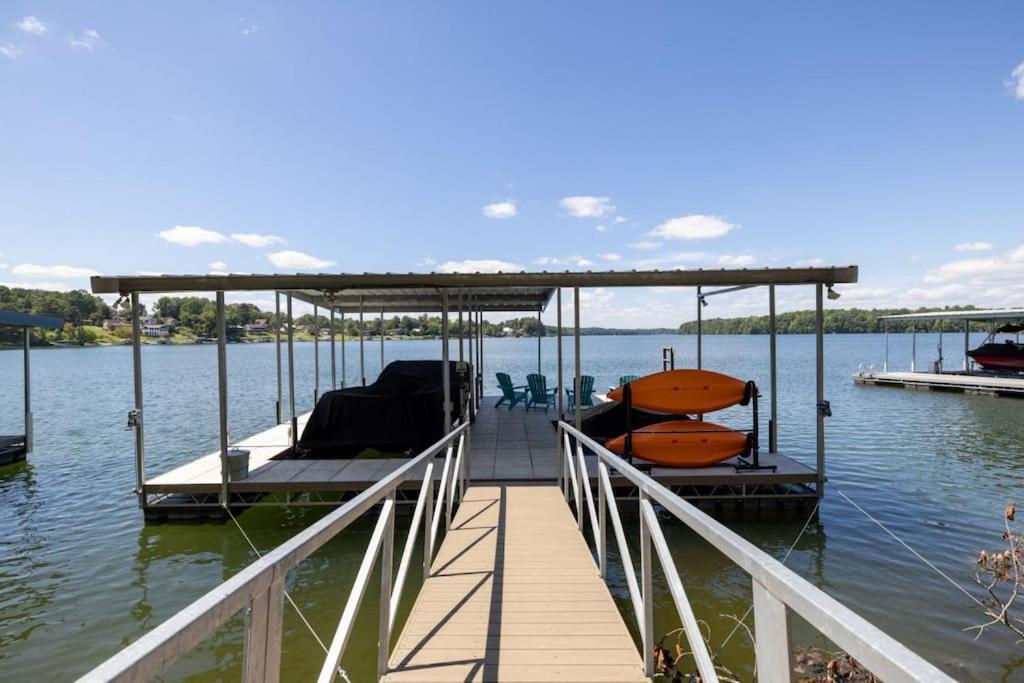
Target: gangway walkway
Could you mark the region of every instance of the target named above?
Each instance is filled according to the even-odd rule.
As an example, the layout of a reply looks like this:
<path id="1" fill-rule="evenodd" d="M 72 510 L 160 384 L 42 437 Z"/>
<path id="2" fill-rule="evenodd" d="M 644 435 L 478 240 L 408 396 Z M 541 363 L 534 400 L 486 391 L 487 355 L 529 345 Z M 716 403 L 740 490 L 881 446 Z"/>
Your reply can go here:
<path id="1" fill-rule="evenodd" d="M 602 578 L 560 489 L 554 485 L 514 485 L 474 486 L 468 488 L 393 652 L 385 681 L 646 681 L 639 652 Z"/>

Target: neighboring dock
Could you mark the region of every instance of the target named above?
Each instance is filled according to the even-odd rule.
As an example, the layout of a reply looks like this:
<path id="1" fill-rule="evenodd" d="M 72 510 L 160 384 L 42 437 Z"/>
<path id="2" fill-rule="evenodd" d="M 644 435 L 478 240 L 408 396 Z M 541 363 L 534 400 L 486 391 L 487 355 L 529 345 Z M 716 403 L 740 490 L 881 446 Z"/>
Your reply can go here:
<path id="1" fill-rule="evenodd" d="M 977 373 L 973 374 L 959 373 L 887 372 L 863 372 L 853 375 L 854 383 L 866 385 L 882 385 L 897 386 L 915 390 L 926 390 L 958 391 L 970 394 L 996 396 L 1013 396 L 1024 398 L 1024 377 L 1012 377 Z"/>
<path id="2" fill-rule="evenodd" d="M 425 681 L 646 681 L 640 654 L 605 584 L 559 488 L 554 485 L 475 485 L 468 489 L 392 653 L 386 682 Z"/>

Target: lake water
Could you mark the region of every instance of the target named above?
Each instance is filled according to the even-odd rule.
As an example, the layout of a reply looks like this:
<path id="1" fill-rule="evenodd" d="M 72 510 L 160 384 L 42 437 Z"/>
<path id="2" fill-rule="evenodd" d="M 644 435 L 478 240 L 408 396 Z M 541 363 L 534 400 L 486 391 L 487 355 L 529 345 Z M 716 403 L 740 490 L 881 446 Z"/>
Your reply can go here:
<path id="1" fill-rule="evenodd" d="M 134 495 L 133 434 L 123 429 L 132 398 L 130 348 L 38 349 L 32 356 L 36 446 L 27 463 L 0 467 L 0 680 L 68 680 L 88 670 L 256 558 L 234 527 L 221 524 L 144 525 Z M 850 377 L 861 365 L 881 367 L 884 345 L 880 335 L 826 337 L 826 391 L 834 416 L 826 421 L 829 479 L 951 576 L 969 587 L 979 549 L 1000 547 L 1004 504 L 1024 492 L 1024 403 L 1011 399 L 855 386 Z M 830 490 L 820 510 L 786 565 L 960 680 L 1024 680 L 1024 649 L 996 627 L 977 639 L 962 629 L 984 620 L 965 597 Z M 211 346 L 144 347 L 147 471 L 161 472 L 217 448 L 216 348 Z M 663 525 L 698 617 L 707 620 L 713 644 L 720 642 L 750 603 L 749 579 L 681 524 Z M 332 634 L 373 524 L 364 518 L 296 569 L 287 588 L 324 639 Z M 782 335 L 779 339 L 779 449 L 811 464 L 814 460 L 814 338 Z M 228 346 L 231 436 L 241 438 L 273 424 L 276 392 L 273 344 Z M 583 372 L 596 376 L 598 389 L 616 383 L 618 376 L 659 370 L 662 346 L 675 346 L 677 367 L 693 366 L 695 343 L 691 336 L 583 337 Z M 735 511 L 730 505 L 715 513 L 724 523 L 780 559 L 803 527 L 808 511 L 767 507 Z M 170 671 L 166 679 L 205 681 L 238 679 L 243 623 L 238 617 Z M 755 380 L 768 393 L 766 337 L 706 337 L 704 367 Z M 239 519 L 259 548 L 270 549 L 323 515 L 322 509 L 251 509 Z M 519 380 L 537 367 L 535 339 L 487 339 L 484 361 L 489 393 L 495 393 L 494 371 L 506 371 Z M 286 610 L 283 662 L 290 681 L 313 677 L 323 655 L 290 608 Z M 0 352 L 0 433 L 21 432 L 21 353 Z M 344 663 L 355 681 L 371 679 L 375 667 L 376 605 L 372 589 L 366 599 L 363 620 Z M 298 408 L 307 411 L 313 404 L 313 345 L 296 345 Z M 394 341 L 385 344 L 385 360 L 440 357 L 438 341 Z M 750 643 L 738 634 L 722 653 L 725 664 L 749 679 Z M 679 625 L 667 591 L 661 591 L 655 630 L 665 634 Z M 890 368 L 909 368 L 910 335 L 891 335 Z M 936 336 L 917 335 L 919 368 L 935 358 Z M 630 623 L 624 578 L 620 571 L 611 576 L 612 587 Z M 963 339 L 946 335 L 947 364 L 959 365 Z M 375 377 L 380 366 L 379 345 L 366 344 L 367 377 Z M 555 376 L 555 341 L 543 340 L 543 370 Z M 349 383 L 357 380 L 358 346 L 347 345 Z M 797 645 L 821 642 L 797 622 L 792 641 Z M 322 389 L 330 386 L 328 346 L 321 343 Z M 572 370 L 571 340 L 566 341 L 566 377 Z"/>

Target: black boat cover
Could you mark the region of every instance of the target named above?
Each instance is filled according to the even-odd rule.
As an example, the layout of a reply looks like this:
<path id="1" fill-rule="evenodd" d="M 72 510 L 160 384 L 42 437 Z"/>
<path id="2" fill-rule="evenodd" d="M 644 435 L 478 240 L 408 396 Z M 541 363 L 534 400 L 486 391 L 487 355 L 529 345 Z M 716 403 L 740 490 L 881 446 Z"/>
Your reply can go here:
<path id="1" fill-rule="evenodd" d="M 388 453 L 422 451 L 444 435 L 442 361 L 395 361 L 388 364 L 375 382 L 365 387 L 352 387 L 327 392 L 318 401 L 304 429 L 298 444 L 311 458 L 352 458 L 367 449 L 376 449 Z M 468 389 L 461 384 L 456 361 L 449 361 L 449 367 L 452 401 L 457 413 Z"/>
<path id="2" fill-rule="evenodd" d="M 581 414 L 581 432 L 601 443 L 624 434 L 627 430 L 626 423 L 626 409 L 623 403 L 614 400 L 597 405 Z M 633 408 L 631 419 L 631 426 L 634 431 L 638 429 L 665 421 L 689 419 L 686 415 L 669 415 Z"/>

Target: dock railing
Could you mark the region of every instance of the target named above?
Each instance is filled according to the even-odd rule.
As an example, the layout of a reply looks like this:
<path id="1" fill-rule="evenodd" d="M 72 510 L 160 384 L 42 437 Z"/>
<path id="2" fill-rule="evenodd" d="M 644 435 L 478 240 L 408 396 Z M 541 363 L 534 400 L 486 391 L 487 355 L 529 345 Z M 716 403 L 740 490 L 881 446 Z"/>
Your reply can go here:
<path id="1" fill-rule="evenodd" d="M 378 638 L 378 674 L 383 676 L 387 669 L 392 631 L 422 521 L 423 532 L 423 576 L 427 577 L 438 538 L 443 506 L 445 530 L 450 528 L 453 508 L 461 499 L 466 487 L 470 455 L 470 432 L 468 423 L 464 423 L 380 481 L 262 557 L 185 608 L 79 679 L 79 681 L 148 681 L 154 679 L 239 612 L 246 611 L 243 678 L 246 683 L 272 683 L 279 680 L 285 586 L 288 573 L 365 513 L 380 504 L 380 513 L 318 678 L 323 683 L 335 679 L 379 554 L 381 558 L 381 593 Z M 400 485 L 413 479 L 424 466 L 420 491 L 397 573 L 392 578 L 396 491 Z M 434 460 L 443 450 L 445 454 L 436 501 L 434 497 Z"/>
<path id="2" fill-rule="evenodd" d="M 653 572 L 655 555 L 660 564 L 702 679 L 710 683 L 719 679 L 662 531 L 655 504 L 690 528 L 746 572 L 752 580 L 755 649 L 757 678 L 763 681 L 791 680 L 788 610 L 793 611 L 882 680 L 892 683 L 908 681 L 953 681 L 948 676 L 916 654 L 758 548 L 564 421 L 557 426 L 561 466 L 559 479 L 567 502 L 572 502 L 581 535 L 588 517 L 601 577 L 607 577 L 607 539 L 609 518 L 613 529 L 641 639 L 645 675 L 654 675 Z M 638 582 L 609 473 L 614 471 L 639 492 L 639 516 L 640 578 Z M 596 507 L 584 447 L 596 454 L 597 482 Z"/>

